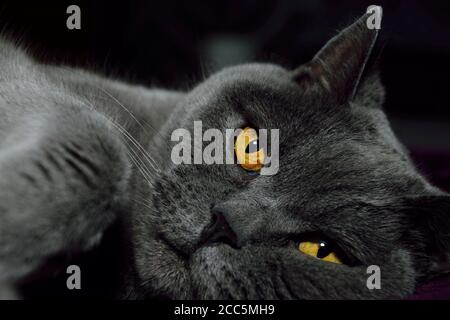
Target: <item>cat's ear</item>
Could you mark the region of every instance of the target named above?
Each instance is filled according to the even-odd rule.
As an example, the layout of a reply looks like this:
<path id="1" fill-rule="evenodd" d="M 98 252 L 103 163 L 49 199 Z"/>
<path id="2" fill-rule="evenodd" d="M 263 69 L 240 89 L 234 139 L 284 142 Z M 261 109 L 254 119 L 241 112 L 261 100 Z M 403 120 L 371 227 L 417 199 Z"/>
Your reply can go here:
<path id="1" fill-rule="evenodd" d="M 385 100 L 385 89 L 381 81 L 380 74 L 375 66 L 370 66 L 371 70 L 365 70 L 364 75 L 361 79 L 359 83 L 356 91 L 353 97 L 353 102 L 358 105 L 363 106 L 370 108 L 381 108 Z"/>
<path id="2" fill-rule="evenodd" d="M 428 263 L 430 272 L 439 272 L 450 271 L 450 195 L 442 194 L 437 195 L 430 195 L 422 196 L 406 199 L 407 218 L 411 229 L 407 233 L 413 236 L 408 240 L 412 247 L 416 247 L 421 246 Z"/>
<path id="3" fill-rule="evenodd" d="M 297 82 L 319 83 L 324 88 L 341 103 L 352 100 L 354 98 L 360 82 L 378 35 L 378 29 L 369 23 L 374 19 L 373 14 L 367 13 L 361 17 L 330 40 L 314 57 L 310 62 L 298 68 L 294 71 L 294 77 Z M 378 14 L 377 19 L 381 19 L 381 6 L 375 14 Z"/>

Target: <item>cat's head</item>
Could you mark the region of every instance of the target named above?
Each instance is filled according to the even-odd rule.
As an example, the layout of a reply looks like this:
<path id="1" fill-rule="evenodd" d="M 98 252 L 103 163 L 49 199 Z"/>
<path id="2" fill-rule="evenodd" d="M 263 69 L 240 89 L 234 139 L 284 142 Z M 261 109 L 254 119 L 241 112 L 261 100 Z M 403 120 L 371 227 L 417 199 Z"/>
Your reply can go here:
<path id="1" fill-rule="evenodd" d="M 135 257 L 137 268 L 138 295 L 178 298 L 367 298 L 400 297 L 411 293 L 419 282 L 444 264 L 449 244 L 450 197 L 432 186 L 416 172 L 405 151 L 392 132 L 382 109 L 384 90 L 368 59 L 378 32 L 366 26 L 367 14 L 331 39 L 310 62 L 294 70 L 268 64 L 250 64 L 228 68 L 212 76 L 188 93 L 157 138 L 159 146 L 159 164 L 163 169 L 150 186 L 141 178 L 140 202 L 134 207 Z M 239 164 L 175 164 L 171 159 L 172 147 L 179 142 L 170 142 L 171 133 L 181 127 L 194 135 L 194 121 L 202 121 L 203 130 L 214 128 L 225 134 L 225 130 L 234 128 L 279 129 L 279 168 L 275 175 L 262 175 Z M 380 266 L 381 289 L 369 289 L 372 276 L 371 265 Z M 236 144 L 237 138 L 233 137 L 223 145 Z"/>

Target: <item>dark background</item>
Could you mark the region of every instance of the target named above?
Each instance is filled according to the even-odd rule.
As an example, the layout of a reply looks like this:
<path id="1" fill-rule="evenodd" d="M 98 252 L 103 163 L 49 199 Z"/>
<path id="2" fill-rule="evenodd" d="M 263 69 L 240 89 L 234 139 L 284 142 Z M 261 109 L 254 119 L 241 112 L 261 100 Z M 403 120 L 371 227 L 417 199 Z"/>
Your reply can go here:
<path id="1" fill-rule="evenodd" d="M 383 79 L 387 89 L 386 110 L 400 139 L 409 146 L 420 169 L 439 185 L 450 191 L 450 108 L 449 104 L 450 48 L 450 8 L 445 1 L 355 1 L 318 0 L 312 1 L 286 0 L 274 1 L 246 0 L 212 1 L 141 0 L 129 1 L 95 0 L 47 1 L 0 0 L 0 28 L 4 34 L 12 35 L 44 61 L 85 67 L 135 83 L 179 89 L 188 89 L 207 74 L 226 65 L 252 61 L 267 61 L 293 67 L 305 62 L 337 31 L 365 12 L 369 4 L 383 5 L 383 30 L 380 43 L 383 48 L 381 66 Z M 81 6 L 82 30 L 67 30 L 66 25 L 66 9 L 71 3 Z"/>

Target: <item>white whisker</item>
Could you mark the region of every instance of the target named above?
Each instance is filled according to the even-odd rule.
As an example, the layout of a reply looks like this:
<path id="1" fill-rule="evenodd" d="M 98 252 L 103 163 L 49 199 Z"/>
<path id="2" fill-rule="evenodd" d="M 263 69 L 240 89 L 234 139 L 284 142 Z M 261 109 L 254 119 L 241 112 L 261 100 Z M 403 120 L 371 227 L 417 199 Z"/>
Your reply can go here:
<path id="1" fill-rule="evenodd" d="M 135 202 L 144 206 L 151 210 L 154 208 L 151 207 L 147 204 L 142 201 L 140 201 L 137 199 L 133 198 L 132 200 Z"/>
<path id="2" fill-rule="evenodd" d="M 157 163 L 148 153 L 141 145 L 132 135 L 131 133 L 122 126 L 120 124 L 116 123 L 117 125 L 121 127 L 124 132 L 130 139 L 134 141 L 133 144 L 137 147 L 139 148 L 146 158 L 150 163 L 154 170 L 159 171 L 159 169 Z M 114 101 L 125 110 L 126 110 L 133 119 L 140 125 L 142 129 L 148 133 L 143 126 L 131 112 L 121 103 L 114 96 L 104 89 L 100 88 L 98 89 L 102 91 L 106 94 Z"/>
<path id="3" fill-rule="evenodd" d="M 142 175 L 143 177 L 149 185 L 154 186 L 149 175 L 145 171 L 137 161 L 133 155 L 129 152 L 128 153 L 127 151 L 128 155 L 133 163 L 138 169 Z"/>
<path id="4" fill-rule="evenodd" d="M 100 87 L 97 88 L 99 89 L 109 96 L 112 99 L 128 113 L 141 127 L 144 131 L 146 131 L 144 127 L 134 115 L 131 111 L 127 108 L 115 97 L 105 89 Z"/>
<path id="5" fill-rule="evenodd" d="M 133 163 L 138 169 L 148 183 L 153 186 L 152 180 L 152 176 L 148 168 L 137 152 L 127 140 L 123 139 L 122 140 L 130 151 L 132 151 L 132 154 L 129 150 L 127 153 L 130 159 Z M 112 119 L 103 114 L 97 113 L 102 116 L 111 124 L 117 129 L 119 133 L 121 133 L 123 137 L 127 138 L 136 148 L 147 156 L 145 159 L 148 161 L 157 174 L 160 172 L 152 163 L 147 157 L 150 157 L 136 139 L 123 127 Z M 90 107 L 93 111 L 97 112 L 91 103 L 87 102 Z M 154 161 L 151 157 L 150 159 Z"/>
<path id="6" fill-rule="evenodd" d="M 100 87 L 96 87 L 104 93 L 109 97 L 128 113 L 132 119 L 136 121 L 141 128 L 148 134 L 150 135 L 150 133 L 146 130 L 144 126 L 128 108 L 109 92 L 105 89 Z M 145 123 L 146 127 L 150 128 L 153 132 L 164 140 L 164 139 L 158 131 L 150 124 L 147 121 L 143 120 L 141 120 Z M 170 146 L 168 145 L 164 145 L 168 148 L 170 148 Z"/>

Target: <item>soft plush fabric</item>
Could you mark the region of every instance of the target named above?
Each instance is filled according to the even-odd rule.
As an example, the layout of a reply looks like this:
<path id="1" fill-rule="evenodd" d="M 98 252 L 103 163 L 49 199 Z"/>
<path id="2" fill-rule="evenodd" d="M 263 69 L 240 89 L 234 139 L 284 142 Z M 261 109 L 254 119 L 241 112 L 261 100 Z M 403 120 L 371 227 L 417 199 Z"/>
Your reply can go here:
<path id="1" fill-rule="evenodd" d="M 450 300 L 450 274 L 438 277 L 419 287 L 414 295 L 411 296 L 407 299 L 414 300 L 440 300 L 444 299 L 446 300 Z"/>
<path id="2" fill-rule="evenodd" d="M 438 150 L 413 150 L 412 156 L 420 171 L 425 175 L 436 185 L 446 192 L 450 192 L 450 150 L 446 152 Z M 449 273 L 435 278 L 431 280 L 417 289 L 416 293 L 408 298 L 413 300 L 450 299 L 450 269 Z"/>
<path id="3" fill-rule="evenodd" d="M 439 187 L 446 192 L 450 192 L 450 147 L 449 150 L 444 151 L 442 150 L 413 150 L 411 155 L 417 166 L 420 171 L 431 180 L 431 182 Z"/>

